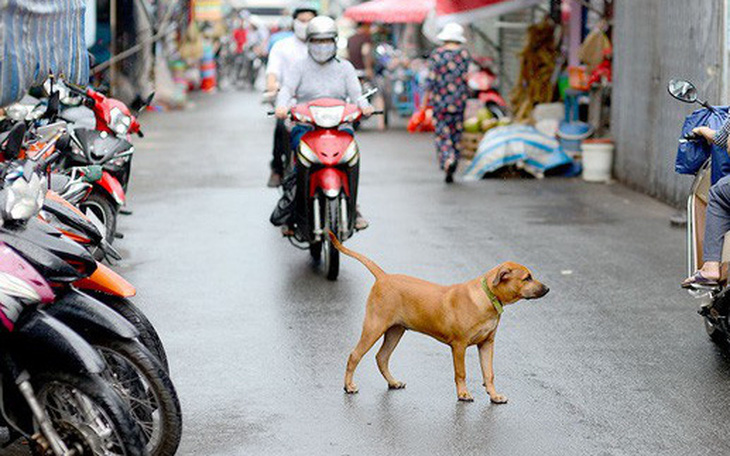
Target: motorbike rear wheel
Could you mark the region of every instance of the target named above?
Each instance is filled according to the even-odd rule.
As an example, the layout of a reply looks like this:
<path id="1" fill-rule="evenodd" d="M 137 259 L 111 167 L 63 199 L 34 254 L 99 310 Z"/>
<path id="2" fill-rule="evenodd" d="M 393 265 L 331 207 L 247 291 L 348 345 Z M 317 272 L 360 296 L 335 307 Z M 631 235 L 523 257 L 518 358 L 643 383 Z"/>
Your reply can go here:
<path id="1" fill-rule="evenodd" d="M 336 281 L 339 273 L 339 252 L 332 244 L 329 238 L 329 232 L 331 231 L 339 236 L 339 224 L 340 204 L 338 199 L 327 199 L 325 202 L 325 221 L 324 225 L 325 229 L 325 235 L 322 244 L 322 255 L 324 258 L 324 269 L 328 280 Z"/>
<path id="2" fill-rule="evenodd" d="M 713 342 L 719 345 L 724 346 L 728 346 L 728 341 L 727 337 L 723 331 L 718 328 L 716 324 L 712 320 L 705 315 L 703 318 L 704 327 L 708 335 Z"/>

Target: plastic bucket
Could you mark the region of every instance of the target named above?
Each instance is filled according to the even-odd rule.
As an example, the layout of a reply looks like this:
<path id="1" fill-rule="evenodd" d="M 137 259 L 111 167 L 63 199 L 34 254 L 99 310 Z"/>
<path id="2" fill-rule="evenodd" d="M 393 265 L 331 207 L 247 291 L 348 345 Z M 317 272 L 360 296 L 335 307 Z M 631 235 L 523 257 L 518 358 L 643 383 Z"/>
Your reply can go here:
<path id="1" fill-rule="evenodd" d="M 582 147 L 582 157 L 583 171 L 582 176 L 585 181 L 594 182 L 608 182 L 611 178 L 611 173 L 614 151 L 614 143 L 606 141 L 596 142 L 588 140 L 583 142 Z"/>

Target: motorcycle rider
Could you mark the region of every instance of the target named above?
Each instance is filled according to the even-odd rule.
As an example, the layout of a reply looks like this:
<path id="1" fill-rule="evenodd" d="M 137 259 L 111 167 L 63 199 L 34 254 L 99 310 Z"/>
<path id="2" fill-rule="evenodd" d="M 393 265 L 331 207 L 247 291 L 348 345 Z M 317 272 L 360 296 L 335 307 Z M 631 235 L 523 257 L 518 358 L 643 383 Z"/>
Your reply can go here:
<path id="1" fill-rule="evenodd" d="M 275 114 L 278 119 L 283 120 L 288 118 L 290 107 L 295 103 L 304 103 L 321 98 L 333 98 L 357 103 L 365 116 L 373 115 L 374 109 L 366 99 L 361 98 L 362 92 L 356 71 L 350 62 L 336 58 L 337 48 L 336 42 L 338 35 L 337 27 L 333 19 L 325 16 L 318 16 L 310 21 L 306 31 L 307 57 L 296 65 L 287 69 L 283 84 L 277 97 Z M 291 148 L 295 151 L 301 138 L 311 128 L 305 125 L 296 125 L 291 132 Z M 368 223 L 358 211 L 355 223 L 355 229 L 360 230 L 367 228 Z M 286 236 L 291 230 L 286 227 L 282 230 Z M 344 128 L 351 133 L 351 129 Z"/>
<path id="2" fill-rule="evenodd" d="M 717 286 L 721 277 L 721 260 L 725 234 L 730 230 L 730 176 L 726 176 L 718 180 L 710 189 L 705 224 L 705 231 L 703 247 L 703 264 L 701 268 L 682 282 L 682 287 L 689 288 L 695 285 L 706 286 Z M 730 145 L 727 140 L 730 135 L 730 120 L 728 118 L 718 132 L 706 126 L 695 128 L 692 133 L 702 136 L 709 142 L 717 145 L 730 152 Z"/>
<path id="3" fill-rule="evenodd" d="M 280 40 L 273 45 L 270 51 L 266 71 L 266 98 L 275 98 L 277 92 L 284 82 L 284 75 L 285 71 L 307 57 L 306 31 L 308 22 L 318 15 L 317 9 L 304 3 L 292 11 L 294 35 Z M 284 169 L 283 157 L 289 157 L 289 136 L 284 119 L 278 119 L 274 133 L 273 157 L 271 163 L 271 173 L 268 183 L 268 187 L 277 187 L 281 185 Z"/>

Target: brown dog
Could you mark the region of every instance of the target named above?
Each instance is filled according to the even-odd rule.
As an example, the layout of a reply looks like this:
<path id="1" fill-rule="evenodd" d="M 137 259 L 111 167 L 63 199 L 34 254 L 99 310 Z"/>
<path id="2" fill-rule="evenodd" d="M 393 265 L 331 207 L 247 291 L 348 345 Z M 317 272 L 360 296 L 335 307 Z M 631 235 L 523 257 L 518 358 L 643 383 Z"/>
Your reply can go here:
<path id="1" fill-rule="evenodd" d="M 375 358 L 379 369 L 391 389 L 405 388 L 405 384 L 395 379 L 389 370 L 388 364 L 392 353 L 406 329 L 423 333 L 451 346 L 458 400 L 471 402 L 473 398 L 466 387 L 465 352 L 468 346 L 478 345 L 484 385 L 493 403 L 506 403 L 508 399 L 495 390 L 493 368 L 494 340 L 503 305 L 511 304 L 521 299 L 539 298 L 548 293 L 549 288 L 534 279 L 527 267 L 511 262 L 503 263 L 476 279 L 456 285 L 444 286 L 407 276 L 387 274 L 371 260 L 346 248 L 330 233 L 333 244 L 339 251 L 358 260 L 369 269 L 376 279 L 369 296 L 360 340 L 349 356 L 345 375 L 344 388 L 347 393 L 356 393 L 358 389 L 353 381 L 353 374 L 359 362 L 381 336 L 385 334 L 383 343 Z"/>

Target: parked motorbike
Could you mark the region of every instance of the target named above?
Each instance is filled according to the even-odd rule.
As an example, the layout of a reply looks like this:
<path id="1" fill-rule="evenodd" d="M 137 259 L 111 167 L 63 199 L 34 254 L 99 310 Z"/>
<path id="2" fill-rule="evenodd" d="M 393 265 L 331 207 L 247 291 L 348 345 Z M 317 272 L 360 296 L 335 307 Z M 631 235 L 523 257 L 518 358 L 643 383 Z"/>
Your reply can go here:
<path id="1" fill-rule="evenodd" d="M 695 176 L 686 205 L 687 221 L 687 266 L 688 276 L 694 274 L 703 264 L 702 254 L 705 220 L 709 197 L 709 191 L 712 184 L 711 179 L 711 160 L 708 159 Z M 730 290 L 726 280 L 717 286 L 711 287 L 696 285 L 688 290 L 691 295 L 700 300 L 699 314 L 703 317 L 705 329 L 712 340 L 726 347 L 730 347 Z M 691 82 L 683 80 L 671 80 L 668 85 L 668 90 L 671 96 L 682 102 L 699 104 L 709 111 L 712 116 L 716 116 L 724 121 L 724 117 L 719 110 L 699 98 L 697 90 Z M 721 261 L 726 264 L 730 259 L 730 232 L 725 235 L 724 247 Z M 694 141 L 705 141 L 702 137 L 690 132 L 681 138 L 679 142 Z"/>
<path id="2" fill-rule="evenodd" d="M 173 385 L 160 361 L 137 339 L 141 335 L 130 322 L 92 297 L 78 290 L 88 287 L 98 291 L 108 291 L 107 282 L 92 278 L 100 266 L 85 249 L 65 237 L 52 227 L 33 217 L 42 204 L 42 196 L 47 191 L 38 183 L 41 179 L 32 161 L 26 161 L 22 167 L 9 166 L 5 174 L 6 187 L 0 195 L 0 207 L 4 207 L 3 225 L 0 229 L 0 240 L 19 253 L 37 269 L 53 286 L 58 297 L 46 311 L 76 331 L 100 353 L 109 367 L 104 377 L 128 403 L 141 429 L 148 452 L 153 455 L 173 454 L 179 445 L 181 430 L 180 405 Z M 102 271 L 106 279 L 112 271 Z M 45 168 L 45 162 L 41 162 L 40 169 Z"/>
<path id="3" fill-rule="evenodd" d="M 30 441 L 35 454 L 60 456 L 105 454 L 134 455 L 146 454 L 143 438 L 128 402 L 121 398 L 105 379 L 109 372 L 102 357 L 86 340 L 59 319 L 41 309 L 40 304 L 55 301 L 54 294 L 46 281 L 25 260 L 6 244 L 0 242 L 0 358 L 0 377 L 3 393 L 0 399 L 1 423 L 9 427 L 7 445 L 22 436 Z"/>
<path id="4" fill-rule="evenodd" d="M 324 269 L 329 280 L 336 280 L 339 273 L 339 251 L 333 247 L 327 233 L 332 230 L 342 242 L 354 235 L 359 174 L 359 149 L 352 133 L 341 130 L 340 126 L 358 121 L 362 116 L 362 112 L 357 106 L 335 99 L 323 98 L 295 106 L 290 111 L 290 118 L 311 128 L 302 137 L 296 152 L 296 192 L 292 242 L 297 242 L 301 248 L 308 249 L 314 261 L 324 260 Z"/>
<path id="5" fill-rule="evenodd" d="M 506 101 L 499 92 L 497 88 L 498 84 L 498 78 L 492 67 L 492 63 L 491 59 L 485 58 L 478 58 L 473 61 L 476 66 L 476 71 L 469 72 L 467 76 L 467 84 L 472 93 L 472 98 L 478 98 L 496 119 L 501 119 L 507 116 L 507 112 L 508 106 Z"/>

